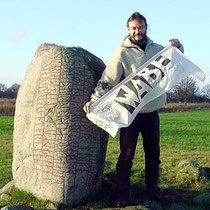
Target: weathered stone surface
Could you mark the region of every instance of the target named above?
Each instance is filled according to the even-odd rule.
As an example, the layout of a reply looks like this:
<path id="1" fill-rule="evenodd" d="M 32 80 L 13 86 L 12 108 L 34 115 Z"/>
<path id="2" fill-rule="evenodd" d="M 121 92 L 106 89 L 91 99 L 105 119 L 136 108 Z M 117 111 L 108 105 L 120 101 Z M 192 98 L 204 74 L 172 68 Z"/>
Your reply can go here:
<path id="1" fill-rule="evenodd" d="M 162 187 L 160 191 L 163 196 L 168 196 L 173 197 L 173 200 L 178 202 L 179 201 L 181 200 L 181 196 L 179 192 L 173 188 L 171 187 L 164 187 L 163 189 Z"/>
<path id="2" fill-rule="evenodd" d="M 162 206 L 157 202 L 156 201 L 148 200 L 144 202 L 144 207 L 145 205 L 148 209 L 155 210 L 163 210 Z"/>
<path id="3" fill-rule="evenodd" d="M 199 195 L 194 198 L 193 201 L 198 204 L 201 204 L 207 207 L 210 207 L 210 193 L 203 193 Z"/>
<path id="4" fill-rule="evenodd" d="M 129 210 L 152 210 L 152 209 L 145 207 L 147 206 L 141 205 L 131 205 L 133 206 L 128 206 L 124 208 L 118 208 L 120 207 L 113 208 L 115 207 L 111 208 L 104 208 L 101 210 L 111 210 L 115 209 L 118 210 L 116 209 L 120 210 L 118 209 Z"/>
<path id="5" fill-rule="evenodd" d="M 141 195 L 146 193 L 146 185 L 143 183 L 139 182 L 135 182 L 131 184 L 130 189 L 130 196 L 133 197 L 141 197 Z"/>
<path id="6" fill-rule="evenodd" d="M 94 55 L 81 48 L 73 47 L 66 47 L 49 44 L 42 44 L 38 48 L 26 74 L 25 78 L 21 86 L 17 97 L 15 118 L 14 123 L 14 135 L 13 144 L 14 148 L 13 157 L 13 175 L 15 186 L 32 193 L 42 199 L 47 199 L 69 205 L 75 205 L 90 200 L 98 193 L 101 183 L 108 136 L 99 128 L 93 124 L 87 119 L 83 110 L 83 106 L 88 100 L 95 87 L 98 80 L 105 67 L 104 63 Z"/>
<path id="7" fill-rule="evenodd" d="M 124 208 L 121 209 L 130 210 L 150 210 L 150 209 L 143 205 L 136 205 L 134 206 L 128 206 Z M 118 207 L 118 209 L 119 209 L 119 208 Z"/>
<path id="8" fill-rule="evenodd" d="M 58 208 L 57 205 L 53 204 L 54 203 L 50 203 L 48 204 L 46 209 L 55 210 L 59 209 Z"/>
<path id="9" fill-rule="evenodd" d="M 190 165 L 191 166 L 197 167 L 200 165 L 194 160 L 184 160 L 182 161 L 178 164 L 179 169 L 180 168 L 181 169 L 185 167 Z"/>
<path id="10" fill-rule="evenodd" d="M 200 191 L 201 193 L 205 193 L 209 192 L 210 194 L 210 187 L 206 186 L 207 187 L 203 187 Z"/>
<path id="11" fill-rule="evenodd" d="M 34 209 L 28 206 L 22 205 L 8 205 L 10 206 L 6 206 L 2 208 L 0 209 L 2 210 L 32 210 Z"/>
<path id="12" fill-rule="evenodd" d="M 176 203 L 172 203 L 171 205 L 166 206 L 165 204 L 164 209 L 165 210 L 185 210 L 186 208 Z"/>
<path id="13" fill-rule="evenodd" d="M 0 189 L 0 193 L 3 193 L 7 191 L 11 190 L 14 185 L 14 181 L 13 180 L 11 181 L 4 186 L 4 187 Z"/>
<path id="14" fill-rule="evenodd" d="M 110 202 L 110 203 L 114 203 L 115 201 L 116 188 L 116 184 L 106 179 L 103 179 L 101 189 L 99 194 L 98 197 L 99 200 L 103 200 L 104 199 Z"/>

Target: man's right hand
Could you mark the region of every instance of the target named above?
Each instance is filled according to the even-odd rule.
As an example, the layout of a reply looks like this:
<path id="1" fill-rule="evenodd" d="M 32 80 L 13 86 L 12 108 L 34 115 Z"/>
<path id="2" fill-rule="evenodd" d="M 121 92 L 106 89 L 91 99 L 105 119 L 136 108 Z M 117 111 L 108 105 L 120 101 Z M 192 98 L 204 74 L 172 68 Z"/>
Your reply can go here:
<path id="1" fill-rule="evenodd" d="M 90 113 L 90 106 L 93 102 L 90 101 L 88 102 L 83 106 L 83 110 L 87 113 Z"/>

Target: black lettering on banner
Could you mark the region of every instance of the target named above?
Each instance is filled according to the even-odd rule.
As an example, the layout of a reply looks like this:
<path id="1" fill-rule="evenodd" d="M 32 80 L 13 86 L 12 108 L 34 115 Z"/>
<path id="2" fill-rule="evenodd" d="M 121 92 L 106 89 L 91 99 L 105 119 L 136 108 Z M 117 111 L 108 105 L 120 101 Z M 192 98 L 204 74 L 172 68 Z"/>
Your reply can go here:
<path id="1" fill-rule="evenodd" d="M 122 102 L 116 101 L 116 100 L 114 101 L 118 103 L 126 109 L 132 114 L 135 109 L 136 108 L 128 104 L 126 104 Z"/>
<path id="2" fill-rule="evenodd" d="M 145 68 L 148 68 L 150 70 L 154 69 L 158 69 L 162 72 L 161 73 L 162 78 L 163 78 L 165 74 L 164 73 L 160 68 L 152 64 L 150 64 Z M 167 66 L 171 61 L 170 59 L 166 58 L 162 63 L 163 66 Z M 154 61 L 158 61 L 157 62 L 164 56 L 161 55 Z"/>
<path id="3" fill-rule="evenodd" d="M 127 97 L 125 95 L 129 94 L 126 92 L 125 92 L 121 87 L 116 97 L 120 97 L 125 98 Z"/>
<path id="4" fill-rule="evenodd" d="M 146 91 L 141 94 L 141 99 L 149 92 Z"/>
<path id="5" fill-rule="evenodd" d="M 115 102 L 116 102 L 122 106 L 126 109 L 132 114 L 135 109 L 140 103 L 136 101 L 134 101 L 136 107 L 134 107 L 128 104 L 118 101 L 115 100 Z M 141 94 L 141 100 L 144 96 L 145 98 L 145 95 L 149 92 L 146 91 Z"/>
<path id="6" fill-rule="evenodd" d="M 163 67 L 164 66 L 165 66 L 169 63 L 170 63 L 171 60 L 167 58 L 162 62 Z M 158 62 L 163 56 L 161 55 L 160 55 L 159 56 L 159 57 L 154 60 Z"/>
<path id="7" fill-rule="evenodd" d="M 156 74 L 153 73 L 149 75 L 154 81 L 157 77 Z"/>
<path id="8" fill-rule="evenodd" d="M 136 80 L 140 80 L 146 84 L 150 87 L 152 88 L 152 87 L 144 77 L 136 75 L 134 78 L 131 79 Z"/>
<path id="9" fill-rule="evenodd" d="M 115 100 L 115 102 L 117 102 L 118 103 L 126 109 L 132 114 L 135 109 L 136 108 L 128 104 L 121 102 Z M 119 97 L 126 98 L 126 94 L 127 95 L 129 94 L 121 88 L 118 93 L 116 97 L 119 98 Z"/>
<path id="10" fill-rule="evenodd" d="M 138 95 L 138 91 L 134 85 L 132 81 L 133 80 L 140 80 L 146 84 L 150 87 L 152 88 L 152 87 L 148 82 L 143 76 L 139 76 L 137 74 L 134 78 L 126 83 L 125 82 L 125 86 L 126 86 L 135 93 L 139 101 L 139 102 L 135 101 L 132 102 L 134 102 L 136 107 L 131 106 L 131 105 L 121 102 L 120 102 L 116 100 L 114 101 L 118 103 L 126 109 L 132 114 L 135 109 L 140 103 L 140 100 Z M 117 94 L 116 97 L 119 98 L 119 97 L 126 98 L 126 94 L 127 95 L 129 94 L 121 88 Z M 148 92 L 146 91 L 141 94 L 141 100 Z M 137 84 L 137 86 L 139 90 L 143 87 Z"/>
<path id="11" fill-rule="evenodd" d="M 134 101 L 136 108 L 140 103 L 136 101 L 135 101 Z"/>
<path id="12" fill-rule="evenodd" d="M 164 56 L 160 55 L 159 56 L 159 57 L 154 60 L 157 61 L 157 62 Z"/>
<path id="13" fill-rule="evenodd" d="M 161 69 L 152 64 L 148 64 L 150 65 L 147 65 L 146 69 L 147 68 L 150 70 L 157 69 L 155 68 L 159 69 Z"/>
<path id="14" fill-rule="evenodd" d="M 132 84 L 132 80 L 128 81 L 126 84 L 125 82 L 125 86 L 126 86 L 135 93 L 138 99 L 139 99 L 138 92 L 133 83 Z"/>
<path id="15" fill-rule="evenodd" d="M 162 63 L 163 66 L 169 65 L 167 64 L 170 63 L 171 59 L 170 61 L 167 57 Z"/>
<path id="16" fill-rule="evenodd" d="M 125 86 L 129 88 L 130 90 L 134 92 L 134 93 L 137 97 L 139 101 L 139 102 L 135 101 L 133 101 L 136 107 L 134 107 L 128 104 L 115 100 L 115 102 L 116 102 L 122 106 L 126 109 L 132 114 L 137 106 L 140 104 L 140 100 L 139 97 L 137 88 L 134 85 L 132 81 L 133 80 L 139 80 L 143 82 L 147 85 L 152 88 L 152 87 L 146 79 L 142 76 L 135 75 L 131 80 L 126 83 L 125 82 Z M 161 73 L 161 74 L 162 79 L 165 75 L 163 71 L 158 67 L 153 64 L 150 63 L 146 68 L 148 68 L 150 72 L 150 70 L 158 69 Z M 116 97 L 119 98 L 119 97 L 126 98 L 126 94 L 127 95 L 129 94 L 121 88 L 118 93 Z M 168 65 L 171 61 L 170 59 L 166 58 L 162 63 L 163 67 L 164 66 Z M 154 81 L 157 77 L 158 76 L 154 73 L 153 73 L 149 75 Z M 144 91 L 140 96 L 141 99 L 145 97 L 146 96 L 148 92 L 146 91 Z M 159 57 L 154 60 L 158 62 L 159 62 L 163 56 L 161 54 Z M 137 86 L 140 91 L 143 87 L 138 84 L 137 85 Z M 146 73 L 144 72 L 146 71 L 142 72 L 140 73 Z"/>
<path id="17" fill-rule="evenodd" d="M 134 101 L 136 107 L 134 107 L 128 104 L 127 104 L 116 100 L 114 101 L 118 103 L 126 109 L 132 114 L 135 109 L 140 103 L 136 101 Z M 139 101 L 139 98 L 137 90 L 132 82 L 133 81 L 128 81 L 125 85 L 137 95 Z M 122 97 L 122 98 L 126 98 L 126 94 L 127 95 L 129 94 L 121 88 L 116 96 L 117 98 Z M 139 86 L 138 86 L 140 90 L 143 87 Z"/>
<path id="18" fill-rule="evenodd" d="M 150 70 L 156 69 L 160 70 L 161 74 L 162 79 L 163 78 L 165 74 L 164 73 L 160 68 L 152 64 L 150 64 L 145 68 L 148 68 Z"/>
<path id="19" fill-rule="evenodd" d="M 137 84 L 139 90 L 143 89 L 141 88 L 143 87 Z"/>

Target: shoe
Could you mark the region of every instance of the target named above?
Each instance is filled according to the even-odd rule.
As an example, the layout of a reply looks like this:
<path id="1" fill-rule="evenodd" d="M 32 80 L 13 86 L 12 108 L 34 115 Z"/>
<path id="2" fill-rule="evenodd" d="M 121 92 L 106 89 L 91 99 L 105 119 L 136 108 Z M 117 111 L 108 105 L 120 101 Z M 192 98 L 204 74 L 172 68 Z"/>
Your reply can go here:
<path id="1" fill-rule="evenodd" d="M 127 201 L 125 200 L 117 200 L 116 203 L 116 207 L 118 207 L 125 208 L 127 205 Z"/>

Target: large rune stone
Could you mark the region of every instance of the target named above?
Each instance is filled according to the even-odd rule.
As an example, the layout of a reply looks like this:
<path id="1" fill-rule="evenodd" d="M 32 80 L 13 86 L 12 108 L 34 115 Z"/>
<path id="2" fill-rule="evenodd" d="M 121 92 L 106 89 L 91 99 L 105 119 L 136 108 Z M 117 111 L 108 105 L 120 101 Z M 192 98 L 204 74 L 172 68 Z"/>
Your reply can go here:
<path id="1" fill-rule="evenodd" d="M 76 205 L 87 201 L 94 198 L 100 190 L 108 136 L 105 132 L 93 124 L 87 119 L 83 110 L 83 106 L 89 99 L 105 67 L 104 63 L 98 58 L 87 51 L 79 47 L 65 47 L 52 44 L 41 44 L 37 50 L 34 57 L 31 62 L 23 82 L 19 90 L 16 105 L 16 110 L 14 123 L 13 156 L 13 175 L 15 187 L 19 188 L 32 193 L 39 198 L 46 199 L 70 205 Z"/>

